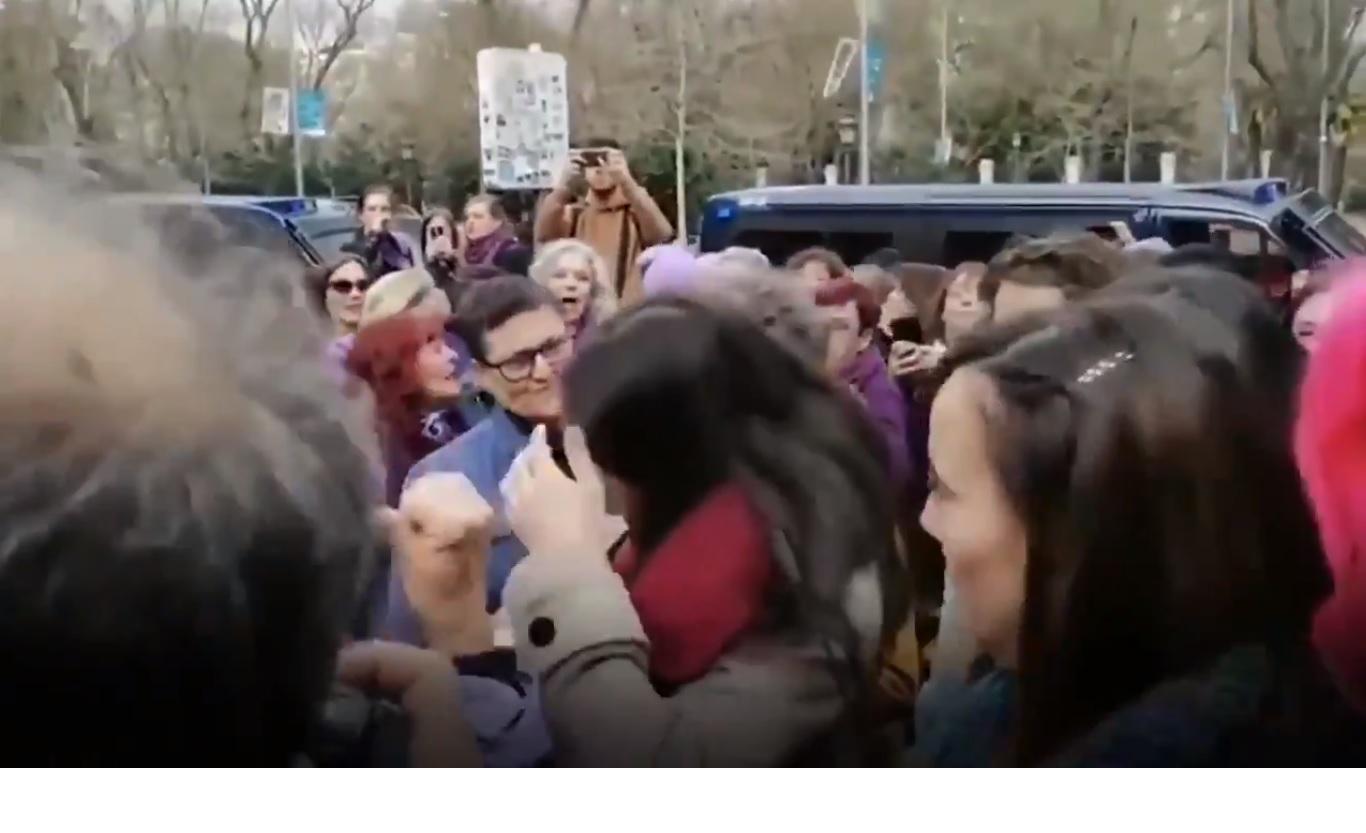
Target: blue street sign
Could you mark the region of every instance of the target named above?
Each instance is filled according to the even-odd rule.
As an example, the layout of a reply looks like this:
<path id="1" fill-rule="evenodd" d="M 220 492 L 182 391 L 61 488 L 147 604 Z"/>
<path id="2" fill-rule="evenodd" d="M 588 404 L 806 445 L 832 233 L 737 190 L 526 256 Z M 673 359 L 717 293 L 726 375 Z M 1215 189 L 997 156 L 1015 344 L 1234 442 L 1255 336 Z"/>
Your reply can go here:
<path id="1" fill-rule="evenodd" d="M 296 117 L 300 135 L 307 136 L 322 137 L 327 135 L 327 109 L 326 94 L 319 90 L 301 90 L 298 92 Z"/>
<path id="2" fill-rule="evenodd" d="M 867 59 L 868 63 L 867 72 L 868 93 L 870 100 L 877 98 L 880 93 L 883 81 L 886 55 L 885 48 L 882 42 L 876 38 L 870 37 L 867 46 Z"/>

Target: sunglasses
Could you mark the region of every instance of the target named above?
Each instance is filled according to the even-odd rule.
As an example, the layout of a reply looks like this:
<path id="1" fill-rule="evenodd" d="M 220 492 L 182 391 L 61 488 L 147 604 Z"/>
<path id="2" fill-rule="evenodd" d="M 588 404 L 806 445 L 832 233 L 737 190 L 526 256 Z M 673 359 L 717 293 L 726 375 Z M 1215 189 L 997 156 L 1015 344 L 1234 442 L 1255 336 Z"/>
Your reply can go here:
<path id="1" fill-rule="evenodd" d="M 428 237 L 433 240 L 447 235 L 448 231 L 446 227 L 437 225 L 431 225 L 428 230 Z"/>
<path id="2" fill-rule="evenodd" d="M 364 280 L 354 281 L 343 279 L 328 283 L 328 290 L 334 291 L 340 294 L 351 294 L 354 290 L 363 293 L 370 287 L 370 282 Z"/>

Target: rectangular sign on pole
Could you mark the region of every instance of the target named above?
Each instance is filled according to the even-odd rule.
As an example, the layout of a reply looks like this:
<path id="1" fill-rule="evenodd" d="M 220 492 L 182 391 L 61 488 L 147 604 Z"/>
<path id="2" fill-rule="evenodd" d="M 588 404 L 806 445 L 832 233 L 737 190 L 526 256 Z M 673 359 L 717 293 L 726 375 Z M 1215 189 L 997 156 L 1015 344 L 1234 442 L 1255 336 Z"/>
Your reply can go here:
<path id="1" fill-rule="evenodd" d="M 868 95 L 870 100 L 876 100 L 880 95 L 885 73 L 886 51 L 882 42 L 878 39 L 870 37 L 867 49 L 868 71 Z"/>
<path id="2" fill-rule="evenodd" d="M 843 37 L 838 41 L 828 73 L 823 92 L 823 97 L 828 99 L 836 95 L 842 85 L 854 58 L 859 49 L 859 41 L 853 38 Z"/>
<path id="3" fill-rule="evenodd" d="M 264 87 L 262 94 L 261 121 L 261 132 L 266 134 L 281 135 L 290 135 L 289 117 L 290 95 L 288 88 L 270 87 Z"/>
<path id="4" fill-rule="evenodd" d="M 569 157 L 569 126 L 566 59 L 561 55 L 537 50 L 492 48 L 479 51 L 477 58 L 482 179 L 486 187 L 501 190 L 540 190 L 552 188 Z"/>
<path id="5" fill-rule="evenodd" d="M 301 90 L 298 95 L 296 120 L 301 136 L 318 137 L 325 137 L 327 133 L 327 105 L 325 92 L 318 90 Z"/>

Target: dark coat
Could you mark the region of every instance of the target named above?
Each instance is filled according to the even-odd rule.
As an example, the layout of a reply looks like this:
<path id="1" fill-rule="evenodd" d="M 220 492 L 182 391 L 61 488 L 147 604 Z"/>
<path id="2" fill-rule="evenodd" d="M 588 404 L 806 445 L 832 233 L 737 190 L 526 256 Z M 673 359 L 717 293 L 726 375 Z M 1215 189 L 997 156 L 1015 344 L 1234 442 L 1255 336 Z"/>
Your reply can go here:
<path id="1" fill-rule="evenodd" d="M 1326 672 L 1308 648 L 1272 649 L 1264 645 L 1246 645 L 1227 652 L 1204 671 L 1162 683 L 1122 706 L 1049 759 L 1052 766 L 1179 767 L 1302 766 L 1360 765 L 1366 761 L 1366 725 L 1331 684 Z M 933 693 L 928 685 L 917 715 L 918 744 L 910 751 L 911 762 L 928 765 L 975 766 L 1008 763 L 1018 688 L 1009 672 L 993 671 L 963 689 Z"/>

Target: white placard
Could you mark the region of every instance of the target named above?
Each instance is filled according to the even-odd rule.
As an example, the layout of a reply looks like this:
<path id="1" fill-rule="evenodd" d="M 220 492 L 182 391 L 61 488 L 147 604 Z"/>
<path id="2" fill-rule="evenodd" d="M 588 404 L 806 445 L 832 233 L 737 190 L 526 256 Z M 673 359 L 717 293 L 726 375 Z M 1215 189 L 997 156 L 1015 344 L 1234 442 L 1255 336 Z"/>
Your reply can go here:
<path id="1" fill-rule="evenodd" d="M 569 159 L 569 116 L 565 57 L 559 54 L 529 50 L 492 48 L 479 51 L 477 58 L 482 179 L 486 188 L 509 190 L 547 189 L 554 186 L 558 174 Z"/>
<path id="2" fill-rule="evenodd" d="M 270 87 L 264 87 L 262 93 L 261 120 L 261 132 L 266 134 L 283 135 L 289 135 L 290 131 L 289 109 L 290 105 L 290 92 L 288 88 Z"/>
<path id="3" fill-rule="evenodd" d="M 1083 171 L 1082 157 L 1075 155 L 1068 155 L 1064 161 L 1064 181 L 1068 184 L 1081 184 Z"/>
<path id="4" fill-rule="evenodd" d="M 1160 176 L 1160 182 L 1163 184 L 1175 184 L 1177 173 L 1177 156 L 1176 152 L 1166 151 L 1161 153 L 1159 158 Z"/>

